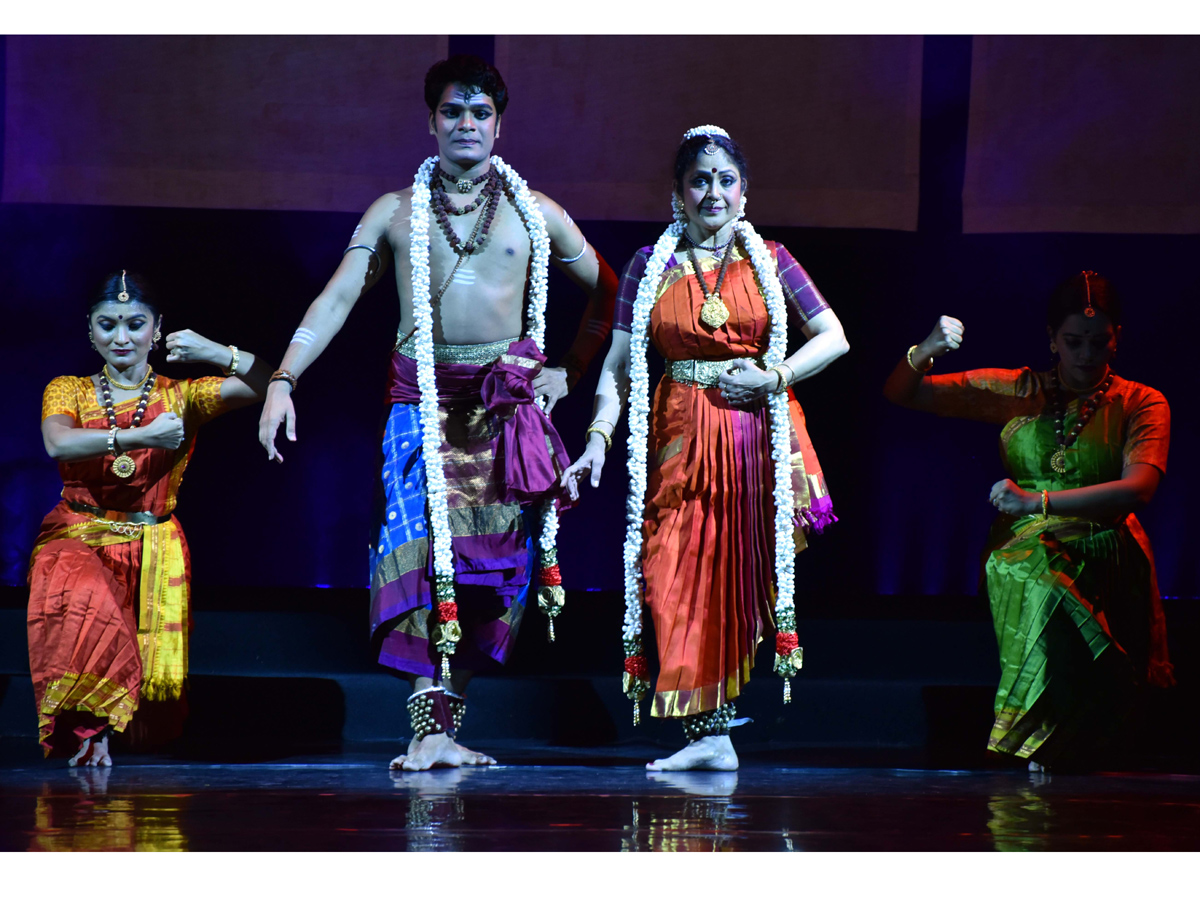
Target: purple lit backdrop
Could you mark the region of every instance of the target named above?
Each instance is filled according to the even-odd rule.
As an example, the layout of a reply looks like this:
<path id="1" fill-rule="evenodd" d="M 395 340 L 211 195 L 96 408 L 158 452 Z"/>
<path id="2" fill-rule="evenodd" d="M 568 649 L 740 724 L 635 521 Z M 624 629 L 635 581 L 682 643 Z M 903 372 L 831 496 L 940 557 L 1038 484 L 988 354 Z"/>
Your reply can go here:
<path id="1" fill-rule="evenodd" d="M 799 561 L 804 596 L 829 607 L 874 593 L 972 593 L 990 512 L 986 490 L 1000 476 L 994 428 L 919 416 L 886 406 L 878 391 L 893 362 L 946 311 L 968 322 L 968 343 L 952 366 L 1046 364 L 1041 307 L 1054 282 L 1083 267 L 1098 269 L 1116 280 L 1130 307 L 1119 371 L 1165 390 L 1175 412 L 1171 475 L 1144 518 L 1158 551 L 1164 593 L 1196 594 L 1198 565 L 1188 554 L 1196 402 L 1177 387 L 1197 288 L 1187 269 L 1200 244 L 1195 234 L 1122 234 L 1119 219 L 1097 212 L 1092 234 L 965 234 L 926 215 L 936 178 L 922 163 L 921 226 L 916 228 L 915 133 L 930 159 L 947 128 L 930 106 L 933 38 L 754 39 L 735 68 L 741 91 L 713 99 L 684 80 L 689 55 L 706 52 L 706 38 L 498 38 L 494 49 L 514 92 L 499 150 L 538 187 L 569 204 L 597 249 L 616 267 L 659 233 L 671 152 L 683 126 L 707 121 L 724 125 L 747 144 L 755 174 L 750 216 L 802 260 L 846 324 L 852 353 L 799 390 L 843 521 Z M 361 208 L 377 193 L 405 183 L 432 143 L 426 133 L 419 74 L 446 45 L 446 38 L 7 38 L 0 288 L 18 377 L 15 406 L 0 439 L 4 583 L 20 584 L 38 522 L 54 502 L 59 483 L 36 430 L 41 388 L 55 375 L 94 368 L 83 335 L 84 298 L 100 275 L 118 265 L 147 271 L 165 294 L 168 328 L 187 327 L 278 359 L 304 307 L 331 273 Z M 298 393 L 300 441 L 281 468 L 267 465 L 255 441 L 256 412 L 238 411 L 204 429 L 179 512 L 192 546 L 198 584 L 362 586 L 384 375 L 396 317 L 395 288 L 383 284 L 368 295 Z M 995 208 L 1006 187 L 1054 185 L 1038 172 L 1082 158 L 1097 179 L 1128 144 L 1081 116 L 1073 126 L 1087 141 L 1057 132 L 1042 146 L 1036 129 L 1010 148 L 993 89 L 986 123 L 971 106 L 971 132 L 957 152 L 975 192 Z M 617 452 L 601 491 L 563 519 L 563 566 L 569 587 L 618 587 L 624 466 Z M 1188 83 L 1141 99 L 1162 111 L 1145 143 L 1167 155 L 1187 146 L 1194 89 Z M 1105 52 L 1081 53 L 1075 57 L 1096 70 L 1086 101 L 1100 119 L 1127 105 L 1138 80 L 1114 83 Z M 1058 39 L 988 39 L 986 57 L 957 85 L 964 102 L 1010 52 L 1018 60 L 1034 40 L 1045 58 Z M 577 293 L 557 274 L 552 284 L 551 358 L 568 346 L 580 305 Z M 595 371 L 555 416 L 572 452 L 579 451 Z M 114 45 L 122 58 L 179 62 L 168 79 L 143 68 L 96 70 Z M 27 72 L 57 59 L 74 62 L 50 84 L 69 102 L 50 104 Z M 1093 195 L 1122 205 L 1162 203 L 1134 180 Z M 1181 178 L 1171 200 L 1178 208 L 1198 203 L 1196 182 Z M 962 198 L 961 184 L 944 194 L 968 219 L 980 213 Z M 1159 54 L 1194 55 L 1195 40 L 1163 43 Z M 139 135 L 126 144 L 103 133 L 115 123 Z M 927 80 L 913 80 L 914 46 Z"/>

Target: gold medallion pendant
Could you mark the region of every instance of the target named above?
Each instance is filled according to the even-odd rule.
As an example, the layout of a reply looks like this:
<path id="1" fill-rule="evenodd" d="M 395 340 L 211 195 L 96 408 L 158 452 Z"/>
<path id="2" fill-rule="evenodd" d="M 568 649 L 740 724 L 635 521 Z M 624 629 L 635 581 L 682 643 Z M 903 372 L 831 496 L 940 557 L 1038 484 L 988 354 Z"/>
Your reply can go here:
<path id="1" fill-rule="evenodd" d="M 136 472 L 136 465 L 133 459 L 126 454 L 122 454 L 115 459 L 111 467 L 111 469 L 116 476 L 122 479 L 128 479 Z"/>
<path id="2" fill-rule="evenodd" d="M 1060 447 L 1050 458 L 1050 465 L 1053 471 L 1058 474 L 1062 474 L 1066 472 L 1066 462 L 1065 449 Z"/>
<path id="3" fill-rule="evenodd" d="M 705 301 L 700 310 L 700 320 L 706 325 L 714 329 L 718 328 L 730 319 L 730 312 L 722 300 L 718 292 L 713 292 Z"/>

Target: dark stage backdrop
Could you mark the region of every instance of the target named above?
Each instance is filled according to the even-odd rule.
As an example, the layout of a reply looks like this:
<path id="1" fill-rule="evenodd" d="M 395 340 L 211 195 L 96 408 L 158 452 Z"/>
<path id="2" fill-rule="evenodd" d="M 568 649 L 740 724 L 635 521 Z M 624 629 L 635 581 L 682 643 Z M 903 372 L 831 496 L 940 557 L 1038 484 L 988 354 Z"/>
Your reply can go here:
<path id="1" fill-rule="evenodd" d="M 1042 307 L 1054 283 L 1082 268 L 1098 269 L 1123 289 L 1128 311 L 1117 371 L 1165 391 L 1174 412 L 1171 472 L 1143 518 L 1157 549 L 1164 594 L 1196 595 L 1200 562 L 1186 550 L 1200 535 L 1185 511 L 1196 490 L 1197 402 L 1184 376 L 1199 293 L 1191 269 L 1200 241 L 1188 228 L 1114 228 L 1110 217 L 1071 232 L 962 227 L 964 171 L 988 171 L 987 132 L 975 117 L 971 38 L 873 39 L 840 56 L 800 42 L 796 77 L 746 58 L 739 68 L 746 93 L 697 107 L 694 120 L 659 122 L 652 109 L 675 105 L 682 93 L 639 99 L 637 121 L 615 123 L 531 103 L 618 107 L 633 86 L 570 63 L 629 58 L 631 70 L 664 65 L 627 57 L 630 39 L 560 38 L 534 66 L 528 61 L 541 39 L 496 39 L 493 51 L 525 93 L 515 94 L 504 141 L 528 151 L 500 149 L 539 188 L 546 177 L 589 214 L 577 216 L 594 246 L 616 267 L 659 233 L 663 222 L 640 221 L 645 186 L 658 177 L 653 209 L 666 205 L 667 167 L 681 126 L 716 121 L 751 142 L 778 125 L 784 148 L 759 147 L 749 213 L 768 237 L 784 241 L 810 272 L 845 324 L 852 352 L 798 389 L 842 521 L 800 558 L 800 602 L 832 611 L 876 594 L 974 594 L 984 536 L 991 518 L 987 490 L 1000 477 L 996 428 L 892 409 L 880 397 L 881 382 L 909 345 L 925 336 L 940 312 L 960 316 L 967 324 L 967 345 L 938 367 L 1049 365 Z M 167 329 L 187 327 L 279 360 L 305 306 L 333 270 L 361 209 L 375 193 L 404 184 L 431 143 L 425 133 L 417 73 L 455 39 L 417 39 L 403 73 L 381 58 L 395 47 L 344 39 L 206 38 L 202 60 L 236 62 L 252 75 L 266 58 L 306 75 L 330 58 L 375 72 L 391 94 L 359 117 L 328 84 L 311 103 L 285 78 L 249 80 L 219 79 L 222 97 L 181 107 L 191 121 L 181 124 L 169 104 L 152 117 L 138 106 L 138 91 L 159 89 L 133 76 L 110 96 L 111 74 L 71 88 L 67 105 L 30 104 L 29 60 L 83 53 L 99 65 L 105 41 L 123 41 L 123 53 L 170 59 L 154 38 L 6 39 L 4 202 L 0 202 L 0 287 L 13 401 L 0 430 L 0 582 L 20 585 L 40 519 L 55 501 L 60 484 L 37 431 L 42 388 L 53 376 L 96 368 L 84 335 L 85 298 L 103 272 L 122 266 L 147 272 L 164 296 Z M 397 316 L 395 286 L 383 283 L 364 299 L 296 393 L 299 439 L 282 466 L 269 465 L 256 441 L 256 410 L 238 411 L 204 428 L 178 511 L 192 547 L 196 583 L 208 586 L 363 586 L 386 368 Z M 620 588 L 624 439 L 618 439 L 601 489 L 565 517 L 559 543 L 568 588 Z M 125 157 L 124 144 L 70 148 L 81 108 L 98 128 L 111 120 L 188 136 L 229 155 L 188 158 L 187 189 L 146 175 L 164 160 Z M 564 164 L 582 143 L 616 156 L 657 146 L 662 169 L 613 188 L 634 205 L 594 206 L 596 185 Z M 773 190 L 810 190 L 806 169 L 820 164 L 839 176 L 843 212 L 832 202 L 806 227 L 771 212 Z M 843 99 L 822 111 L 820 153 L 789 181 L 792 106 L 826 83 Z M 566 350 L 582 304 L 577 292 L 555 272 L 551 282 L 550 357 Z M 51 161 L 86 156 L 105 169 L 102 194 L 60 194 Z M 596 368 L 554 415 L 572 453 L 581 448 Z M 199 200 L 205 160 L 228 175 L 246 146 L 255 164 L 218 203 Z M 913 89 L 919 91 L 919 218 L 903 213 L 911 135 Z M 348 181 L 305 175 L 290 201 L 285 161 L 337 168 L 348 154 L 361 170 Z M 1167 149 L 1182 145 L 1192 120 L 1163 114 L 1145 140 Z M 1107 59 L 1100 51 L 1077 56 L 1098 71 L 1088 102 L 1102 112 L 1116 102 L 1098 74 Z M 920 79 L 882 89 L 864 60 L 909 77 L 914 45 L 920 52 Z M 267 153 L 254 107 L 295 123 Z M 1103 139 L 1080 117 L 1087 141 L 1053 140 L 1053 151 L 1084 146 L 1088 158 L 1108 159 Z M 1181 75 L 1152 101 L 1188 109 L 1196 87 Z M 386 142 L 368 152 L 334 134 L 342 126 L 369 142 L 384 128 L 400 142 L 391 157 Z M 643 40 L 642 54 L 670 48 L 677 67 L 704 42 Z M 174 75 L 192 96 L 216 89 L 197 72 Z M 1196 184 L 1182 179 L 1172 204 L 1197 204 Z M 872 178 L 899 197 L 885 205 L 869 189 Z M 847 163 L 834 158 L 873 142 L 882 145 Z M 1162 53 L 1194 53 L 1196 41 L 1159 47 Z M 28 131 L 60 142 L 27 150 Z M 160 365 L 171 375 L 205 375 L 205 371 Z M 1023 147 L 1030 167 L 1043 161 L 1035 148 Z M 1109 195 L 1129 205 L 1129 185 Z"/>

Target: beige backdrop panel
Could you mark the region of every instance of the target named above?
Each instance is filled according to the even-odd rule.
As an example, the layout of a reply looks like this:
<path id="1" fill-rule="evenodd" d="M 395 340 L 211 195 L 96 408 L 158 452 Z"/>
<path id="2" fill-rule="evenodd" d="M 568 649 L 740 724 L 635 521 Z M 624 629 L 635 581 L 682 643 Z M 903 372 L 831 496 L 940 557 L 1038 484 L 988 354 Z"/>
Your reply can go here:
<path id="1" fill-rule="evenodd" d="M 359 211 L 385 191 L 409 184 L 418 164 L 431 150 L 422 79 L 429 64 L 446 55 L 446 36 L 364 37 L 7 37 L 6 122 L 3 201 L 18 202 Z"/>
<path id="2" fill-rule="evenodd" d="M 670 167 L 681 135 L 690 127 L 710 123 L 725 127 L 743 146 L 751 164 L 750 219 L 761 224 L 914 230 L 917 222 L 922 40 L 918 37 L 774 37 L 502 36 L 496 38 L 496 62 L 510 87 L 511 99 L 496 151 L 578 219 L 669 220 Z"/>
<path id="3" fill-rule="evenodd" d="M 1186 233 L 1200 231 L 1200 169 L 1195 150 L 1200 144 L 1200 41 L 1192 37 L 1124 37 L 978 37 L 974 39 L 969 127 L 964 192 L 964 230 L 970 232 L 1036 232 L 1041 231 Z"/>

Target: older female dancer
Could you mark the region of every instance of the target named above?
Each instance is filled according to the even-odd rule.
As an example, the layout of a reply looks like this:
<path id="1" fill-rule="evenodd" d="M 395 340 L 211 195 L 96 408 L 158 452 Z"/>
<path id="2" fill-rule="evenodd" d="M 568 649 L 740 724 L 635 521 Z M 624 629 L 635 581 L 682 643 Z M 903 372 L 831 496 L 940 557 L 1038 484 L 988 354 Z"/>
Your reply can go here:
<path id="1" fill-rule="evenodd" d="M 1120 721 L 1131 690 L 1137 682 L 1165 686 L 1173 682 L 1150 544 L 1134 513 L 1151 500 L 1165 470 L 1169 440 L 1169 408 L 1161 392 L 1115 375 L 1109 367 L 1121 332 L 1120 300 L 1107 279 L 1087 270 L 1062 283 L 1051 298 L 1046 319 L 1051 349 L 1060 359 L 1049 371 L 982 369 L 938 376 L 926 376 L 935 359 L 962 345 L 962 322 L 943 315 L 925 341 L 910 348 L 886 382 L 885 396 L 902 406 L 1001 425 L 1001 458 L 1009 477 L 992 486 L 989 501 L 1001 512 L 988 538 L 985 577 L 999 648 L 1001 676 L 994 704 L 995 717 L 988 748 L 1029 761 L 1031 772 L 1057 761 L 1079 763 Z"/>
<path id="2" fill-rule="evenodd" d="M 764 242 L 743 217 L 748 179 L 742 149 L 720 128 L 704 126 L 688 131 L 675 156 L 673 203 L 677 218 L 654 246 L 641 249 L 626 267 L 618 293 L 613 345 L 604 363 L 585 452 L 564 475 L 564 485 L 574 494 L 585 471 L 596 487 L 622 406 L 630 394 L 630 522 L 626 544 L 626 691 L 636 703 L 649 686 L 640 638 L 642 589 L 654 619 L 660 668 L 652 715 L 680 719 L 688 742 L 683 750 L 647 765 L 651 770 L 736 769 L 738 761 L 729 737 L 736 699 L 749 676 L 758 642 L 772 625 L 776 630 L 776 670 L 787 679 L 800 667 L 792 601 L 794 554 L 806 545 L 805 530 L 819 531 L 835 519 L 800 407 L 788 386 L 815 374 L 849 349 L 840 323 L 809 278 L 782 245 Z M 645 349 L 649 339 L 667 360 L 668 374 L 658 386 L 651 411 Z M 809 340 L 787 359 L 786 320 L 790 312 Z M 647 492 L 647 450 L 652 467 Z"/>
<path id="3" fill-rule="evenodd" d="M 263 399 L 271 370 L 250 353 L 212 342 L 187 329 L 167 335 L 168 362 L 203 362 L 222 368 L 228 377 L 175 380 L 153 373 L 147 357 L 161 339 L 162 316 L 140 279 L 124 270 L 105 279 L 88 312 L 89 340 L 104 362 L 98 375 L 55 377 L 43 394 L 42 432 L 48 455 L 58 461 L 63 484 L 62 500 L 44 519 L 32 556 L 29 575 L 28 642 L 41 741 L 47 755 L 54 749 L 77 750 L 68 765 L 111 766 L 108 734 L 125 729 L 143 697 L 152 700 L 179 698 L 186 673 L 190 557 L 182 531 L 172 512 L 199 426 L 224 412 Z"/>

